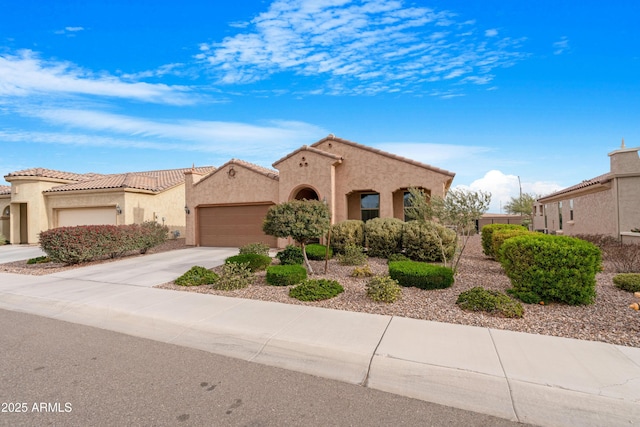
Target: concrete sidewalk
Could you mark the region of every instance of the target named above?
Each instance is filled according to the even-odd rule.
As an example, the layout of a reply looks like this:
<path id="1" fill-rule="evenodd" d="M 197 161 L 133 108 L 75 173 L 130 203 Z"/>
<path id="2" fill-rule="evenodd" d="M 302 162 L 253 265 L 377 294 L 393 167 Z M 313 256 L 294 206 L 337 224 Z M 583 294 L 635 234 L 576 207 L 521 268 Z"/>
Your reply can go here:
<path id="1" fill-rule="evenodd" d="M 632 425 L 640 419 L 640 349 L 593 342 L 386 316 L 157 289 L 148 286 L 174 279 L 200 260 L 209 268 L 231 255 L 222 250 L 194 248 L 163 254 L 149 255 L 47 276 L 28 276 L 0 273 L 0 308 L 25 312 L 97 327 L 356 384 L 402 395 L 527 423 L 548 426 L 609 426 Z"/>

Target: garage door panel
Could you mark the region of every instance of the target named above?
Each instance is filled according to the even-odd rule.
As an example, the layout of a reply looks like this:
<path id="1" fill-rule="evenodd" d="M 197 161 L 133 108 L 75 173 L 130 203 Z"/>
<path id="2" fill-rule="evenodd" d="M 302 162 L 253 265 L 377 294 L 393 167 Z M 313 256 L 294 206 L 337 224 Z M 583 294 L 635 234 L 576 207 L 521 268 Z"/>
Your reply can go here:
<path id="1" fill-rule="evenodd" d="M 270 206 L 268 203 L 259 205 L 225 206 L 220 206 L 199 208 L 199 242 L 201 246 L 215 246 L 238 247 L 249 243 L 262 242 L 272 247 L 278 245 L 275 237 L 265 235 L 262 229 L 263 221 Z"/>
<path id="2" fill-rule="evenodd" d="M 116 210 L 112 207 L 98 207 L 96 208 L 84 208 L 62 209 L 57 210 L 57 227 L 67 227 L 83 225 L 116 225 Z"/>

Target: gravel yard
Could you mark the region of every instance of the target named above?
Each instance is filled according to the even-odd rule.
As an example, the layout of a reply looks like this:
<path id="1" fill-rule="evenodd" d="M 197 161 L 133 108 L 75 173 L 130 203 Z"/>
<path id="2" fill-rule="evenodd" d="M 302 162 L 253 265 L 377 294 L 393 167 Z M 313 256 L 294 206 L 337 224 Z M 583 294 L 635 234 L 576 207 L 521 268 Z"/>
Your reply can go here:
<path id="1" fill-rule="evenodd" d="M 636 347 L 640 347 L 640 313 L 628 308 L 629 304 L 636 301 L 633 294 L 617 289 L 612 282 L 613 273 L 606 271 L 597 275 L 597 297 L 594 305 L 573 307 L 558 304 L 538 305 L 523 304 L 526 313 L 522 319 L 513 319 L 498 317 L 476 312 L 465 312 L 456 306 L 455 301 L 462 291 L 477 286 L 504 291 L 511 285 L 498 263 L 487 258 L 483 255 L 479 236 L 473 236 L 467 246 L 459 267 L 459 273 L 453 286 L 447 289 L 426 291 L 413 288 L 403 288 L 401 300 L 391 304 L 373 302 L 365 295 L 365 285 L 368 279 L 349 277 L 354 267 L 340 265 L 334 260 L 329 261 L 327 274 L 318 274 L 313 278 L 328 278 L 337 280 L 345 287 L 345 292 L 330 300 L 315 302 L 301 302 L 288 296 L 288 287 L 267 286 L 264 272 L 258 274 L 254 284 L 244 289 L 233 291 L 216 291 L 209 286 L 183 287 L 170 283 L 157 286 L 164 289 L 213 294 L 235 297 L 347 310 L 485 327 L 597 341 Z M 0 271 L 27 274 L 48 274 L 73 267 L 51 264 L 39 264 L 28 266 L 25 261 L 0 265 Z M 374 274 L 385 274 L 387 270 L 386 260 L 370 259 L 369 264 Z M 170 241 L 150 252 L 173 250 L 184 247 L 184 239 Z M 324 262 L 311 261 L 315 272 L 324 272 Z"/>

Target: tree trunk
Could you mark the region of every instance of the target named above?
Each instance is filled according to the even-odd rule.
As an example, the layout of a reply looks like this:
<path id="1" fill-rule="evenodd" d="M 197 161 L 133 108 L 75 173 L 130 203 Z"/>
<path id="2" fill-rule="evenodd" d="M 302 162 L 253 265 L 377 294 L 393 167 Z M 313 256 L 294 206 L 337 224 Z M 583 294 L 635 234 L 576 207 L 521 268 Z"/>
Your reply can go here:
<path id="1" fill-rule="evenodd" d="M 307 267 L 309 274 L 310 275 L 314 275 L 314 272 L 311 266 L 306 253 L 306 249 L 305 242 L 301 242 L 301 246 L 305 263 Z"/>

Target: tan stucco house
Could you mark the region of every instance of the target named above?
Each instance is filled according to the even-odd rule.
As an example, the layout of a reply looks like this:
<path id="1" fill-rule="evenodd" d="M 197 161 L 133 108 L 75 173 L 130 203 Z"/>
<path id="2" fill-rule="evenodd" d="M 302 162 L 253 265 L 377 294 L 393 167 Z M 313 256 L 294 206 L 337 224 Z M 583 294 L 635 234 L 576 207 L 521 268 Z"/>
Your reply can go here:
<path id="1" fill-rule="evenodd" d="M 575 235 L 580 234 L 602 234 L 618 238 L 625 242 L 640 243 L 640 233 L 634 233 L 630 230 L 640 228 L 640 147 L 626 148 L 623 141 L 621 149 L 609 153 L 610 171 L 604 174 L 538 199 L 534 205 L 533 220 L 534 229 L 557 234 Z"/>
<path id="2" fill-rule="evenodd" d="M 185 171 L 193 171 L 204 174 L 214 171 L 214 167 L 203 167 L 104 175 L 91 173 L 81 174 L 38 168 L 11 172 L 4 179 L 11 184 L 9 194 L 0 193 L 3 233 L 13 244 L 37 244 L 40 231 L 65 226 L 108 224 L 129 224 L 156 221 L 169 227 L 170 231 L 177 231 L 185 235 Z"/>
<path id="3" fill-rule="evenodd" d="M 269 206 L 294 199 L 323 200 L 329 205 L 333 223 L 349 219 L 360 219 L 365 220 L 376 217 L 392 217 L 404 219 L 404 209 L 409 187 L 422 188 L 427 194 L 445 197 L 455 173 L 330 135 L 309 146 L 305 145 L 273 163 L 274 170 L 255 165 L 241 160 L 233 159 L 208 174 L 197 171 L 187 171 L 185 184 L 187 211 L 186 228 L 186 241 L 187 245 L 210 246 L 239 246 L 253 242 L 264 242 L 273 247 L 282 247 L 287 241 L 266 236 L 262 231 L 262 223 Z"/>

